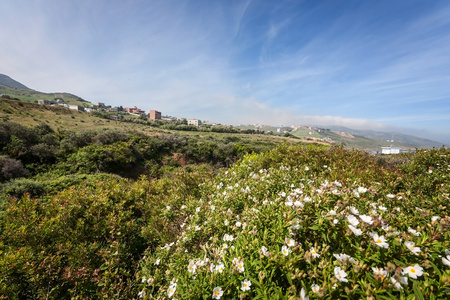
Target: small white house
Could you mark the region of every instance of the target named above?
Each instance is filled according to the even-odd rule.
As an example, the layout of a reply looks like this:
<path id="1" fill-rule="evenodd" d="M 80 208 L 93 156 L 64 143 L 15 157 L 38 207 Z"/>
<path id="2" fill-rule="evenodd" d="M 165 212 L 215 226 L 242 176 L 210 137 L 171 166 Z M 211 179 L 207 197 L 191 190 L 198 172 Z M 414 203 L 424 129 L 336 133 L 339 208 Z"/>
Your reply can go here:
<path id="1" fill-rule="evenodd" d="M 380 152 L 383 154 L 399 154 L 401 152 L 401 148 L 397 147 L 381 147 L 382 151 Z"/>
<path id="2" fill-rule="evenodd" d="M 195 119 L 187 119 L 188 126 L 189 125 L 200 126 L 201 124 L 201 120 Z"/>
<path id="3" fill-rule="evenodd" d="M 76 105 L 69 105 L 69 109 L 75 110 L 84 111 L 84 108 L 80 106 Z"/>

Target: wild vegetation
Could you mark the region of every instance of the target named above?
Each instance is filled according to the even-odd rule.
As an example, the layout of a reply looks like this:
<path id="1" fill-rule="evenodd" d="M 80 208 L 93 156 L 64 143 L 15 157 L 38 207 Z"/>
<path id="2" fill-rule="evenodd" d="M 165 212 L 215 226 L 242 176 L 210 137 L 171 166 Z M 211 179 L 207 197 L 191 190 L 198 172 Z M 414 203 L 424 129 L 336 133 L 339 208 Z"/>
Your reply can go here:
<path id="1" fill-rule="evenodd" d="M 450 151 L 444 148 L 390 156 L 372 156 L 365 152 L 324 145 L 299 144 L 297 139 L 251 134 L 202 131 L 174 131 L 138 121 L 117 122 L 66 110 L 61 112 L 27 103 L 2 106 L 3 115 L 10 115 L 0 122 L 0 299 L 167 299 L 237 298 L 260 299 L 417 299 L 445 299 L 450 291 L 450 237 L 449 233 Z M 87 127 L 73 126 L 73 116 Z M 36 119 L 35 110 L 43 115 Z M 53 122 L 63 116 L 60 123 Z"/>

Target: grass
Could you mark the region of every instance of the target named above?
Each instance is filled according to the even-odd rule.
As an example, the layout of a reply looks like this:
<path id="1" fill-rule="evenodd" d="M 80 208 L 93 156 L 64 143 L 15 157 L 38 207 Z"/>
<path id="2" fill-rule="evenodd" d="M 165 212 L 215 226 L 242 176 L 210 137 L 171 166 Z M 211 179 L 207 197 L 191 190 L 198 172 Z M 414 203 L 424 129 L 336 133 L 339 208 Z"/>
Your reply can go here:
<path id="1" fill-rule="evenodd" d="M 273 135 L 249 134 L 237 134 L 195 131 L 181 131 L 167 130 L 142 124 L 138 124 L 130 122 L 123 122 L 105 119 L 95 116 L 90 113 L 73 110 L 58 106 L 40 105 L 23 101 L 9 100 L 0 98 L 0 120 L 4 122 L 8 121 L 18 123 L 29 126 L 34 126 L 44 122 L 56 131 L 63 130 L 81 131 L 94 129 L 99 130 L 109 130 L 113 129 L 128 132 L 134 131 L 144 133 L 148 135 L 168 134 L 172 134 L 198 138 L 206 140 L 231 140 L 236 139 L 244 143 L 248 141 L 266 144 L 276 144 L 284 142 L 295 143 L 301 143 L 298 139 Z M 302 142 L 313 143 L 313 141 L 300 141 Z"/>
<path id="2" fill-rule="evenodd" d="M 13 88 L 2 86 L 0 86 L 0 94 L 8 95 L 13 98 L 17 98 L 23 101 L 34 103 L 41 99 L 44 100 L 53 100 L 57 98 L 63 99 L 66 103 L 73 105 L 77 105 L 85 107 L 90 107 L 93 105 L 89 102 L 85 101 L 81 98 L 77 96 L 73 95 L 69 93 L 45 93 L 33 90 L 29 90 L 23 89 Z"/>

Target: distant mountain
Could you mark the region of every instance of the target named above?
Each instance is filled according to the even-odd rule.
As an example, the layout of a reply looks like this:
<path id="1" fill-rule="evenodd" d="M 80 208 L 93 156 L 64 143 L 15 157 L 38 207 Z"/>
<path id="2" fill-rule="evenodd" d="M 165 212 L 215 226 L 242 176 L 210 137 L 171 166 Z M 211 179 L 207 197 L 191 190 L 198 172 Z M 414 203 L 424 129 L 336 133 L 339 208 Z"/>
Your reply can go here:
<path id="1" fill-rule="evenodd" d="M 444 145 L 438 142 L 410 135 L 393 132 L 381 132 L 369 130 L 356 130 L 341 126 L 294 126 L 293 128 L 285 127 L 261 125 L 241 125 L 237 128 L 244 129 L 258 129 L 266 132 L 269 131 L 281 135 L 287 132 L 301 139 L 323 141 L 332 143 L 337 145 L 342 144 L 346 147 L 351 148 L 368 150 L 373 151 L 380 151 L 382 147 L 388 146 L 399 147 L 403 149 L 426 148 L 439 148 Z"/>
<path id="2" fill-rule="evenodd" d="M 21 89 L 30 90 L 29 88 L 17 81 L 4 74 L 0 74 L 0 85 L 3 86 L 11 88 L 17 88 Z"/>
<path id="3" fill-rule="evenodd" d="M 91 107 L 94 105 L 92 103 L 72 94 L 63 92 L 51 93 L 45 93 L 34 90 L 27 87 L 21 83 L 15 80 L 4 74 L 0 74 L 0 94 L 4 94 L 17 99 L 24 101 L 35 103 L 40 99 L 45 100 L 51 100 L 60 99 L 64 100 L 67 104 L 79 105 L 85 107 Z"/>
<path id="4" fill-rule="evenodd" d="M 398 144 L 409 145 L 417 147 L 431 148 L 434 147 L 439 148 L 443 146 L 443 144 L 432 140 L 411 135 L 394 132 L 385 132 L 369 130 L 358 130 L 345 127 L 341 126 L 328 126 L 329 129 L 334 131 L 341 132 L 345 132 L 352 135 L 358 135 L 367 138 L 375 140 L 383 141 L 386 145 L 386 146 Z"/>

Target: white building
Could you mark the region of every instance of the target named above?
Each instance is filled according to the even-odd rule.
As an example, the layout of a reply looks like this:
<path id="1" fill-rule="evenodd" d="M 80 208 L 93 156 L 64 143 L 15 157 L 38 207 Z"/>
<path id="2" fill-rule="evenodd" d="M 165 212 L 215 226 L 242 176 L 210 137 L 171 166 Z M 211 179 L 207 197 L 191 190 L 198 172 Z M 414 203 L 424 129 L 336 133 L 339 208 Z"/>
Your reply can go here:
<path id="1" fill-rule="evenodd" d="M 188 126 L 189 125 L 200 126 L 201 124 L 201 120 L 195 119 L 187 119 Z"/>
<path id="2" fill-rule="evenodd" d="M 69 105 L 69 109 L 75 110 L 84 111 L 84 108 L 80 106 L 76 105 Z"/>
<path id="3" fill-rule="evenodd" d="M 383 154 L 399 154 L 401 152 L 401 148 L 395 147 L 381 147 L 382 151 L 380 152 Z"/>

